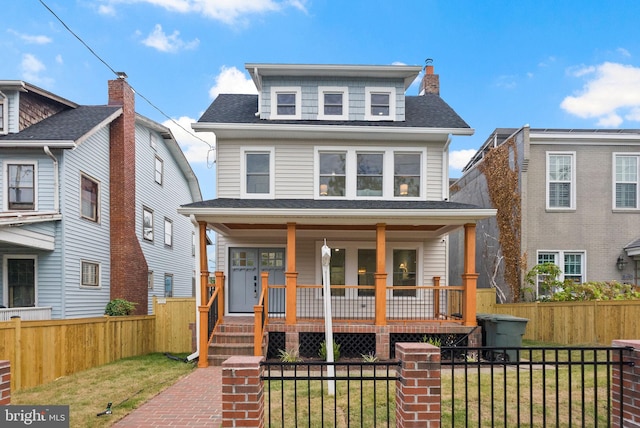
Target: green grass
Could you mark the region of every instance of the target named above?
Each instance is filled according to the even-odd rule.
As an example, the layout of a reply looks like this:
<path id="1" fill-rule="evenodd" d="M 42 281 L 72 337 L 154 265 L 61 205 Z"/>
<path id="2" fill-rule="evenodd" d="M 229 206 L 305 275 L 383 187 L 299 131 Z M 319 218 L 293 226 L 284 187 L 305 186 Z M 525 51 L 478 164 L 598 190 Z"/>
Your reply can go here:
<path id="1" fill-rule="evenodd" d="M 52 382 L 32 388 L 11 393 L 11 404 L 20 405 L 69 405 L 70 419 L 70 426 L 82 428 L 110 426 L 193 370 L 194 364 L 170 359 L 163 354 L 158 353 L 123 359 L 101 366 L 60 378 Z M 112 402 L 112 414 L 96 417 L 97 413 L 104 411 L 108 402 Z M 180 358 L 185 358 L 187 354 L 176 354 Z"/>

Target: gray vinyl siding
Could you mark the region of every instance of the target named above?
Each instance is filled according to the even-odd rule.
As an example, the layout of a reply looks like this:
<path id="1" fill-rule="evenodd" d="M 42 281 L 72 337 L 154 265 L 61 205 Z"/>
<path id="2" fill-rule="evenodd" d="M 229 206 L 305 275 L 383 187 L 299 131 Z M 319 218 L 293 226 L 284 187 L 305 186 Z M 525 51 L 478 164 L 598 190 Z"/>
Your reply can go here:
<path id="1" fill-rule="evenodd" d="M 72 151 L 66 151 L 60 166 L 61 176 L 61 196 L 63 216 L 60 240 L 63 260 L 62 271 L 64 292 L 63 299 L 59 304 L 63 309 L 64 318 L 76 318 L 100 316 L 104 314 L 104 309 L 110 298 L 110 218 L 109 203 L 110 197 L 109 174 L 109 130 L 107 126 L 99 131 Z M 81 172 L 99 182 L 99 222 L 95 223 L 80 216 L 80 194 Z M 100 287 L 91 287 L 81 286 L 81 261 L 100 263 Z"/>
<path id="2" fill-rule="evenodd" d="M 175 160 L 171 155 L 162 137 L 156 133 L 156 150 L 150 146 L 149 136 L 152 131 L 147 128 L 136 124 L 136 232 L 149 269 L 153 271 L 153 288 L 149 290 L 149 300 L 148 313 L 152 313 L 153 296 L 164 297 L 164 274 L 173 274 L 173 297 L 193 297 L 193 283 L 195 260 L 193 253 L 192 239 L 194 228 L 189 218 L 177 213 L 178 206 L 193 202 L 187 180 Z M 153 210 L 154 224 L 154 241 L 150 242 L 142 238 L 142 217 L 143 206 Z M 165 217 L 173 222 L 172 247 L 164 245 Z M 162 185 L 155 182 L 155 160 L 157 155 L 163 162 L 163 176 Z"/>
<path id="3" fill-rule="evenodd" d="M 402 122 L 405 118 L 404 85 L 403 79 L 386 79 L 338 78 L 318 78 L 314 77 L 300 78 L 288 78 L 264 76 L 262 84 L 261 107 L 261 118 L 268 120 L 271 116 L 271 87 L 301 87 L 302 120 L 317 120 L 319 106 L 318 93 L 318 87 L 347 87 L 349 100 L 349 120 L 364 120 L 365 114 L 365 92 L 367 87 L 395 87 L 396 99 L 395 120 Z"/>
<path id="4" fill-rule="evenodd" d="M 8 99 L 8 109 L 6 113 L 8 114 L 8 132 L 15 133 L 19 131 L 19 124 L 18 120 L 19 116 L 18 114 L 19 100 L 19 91 L 7 91 L 4 92 Z"/>

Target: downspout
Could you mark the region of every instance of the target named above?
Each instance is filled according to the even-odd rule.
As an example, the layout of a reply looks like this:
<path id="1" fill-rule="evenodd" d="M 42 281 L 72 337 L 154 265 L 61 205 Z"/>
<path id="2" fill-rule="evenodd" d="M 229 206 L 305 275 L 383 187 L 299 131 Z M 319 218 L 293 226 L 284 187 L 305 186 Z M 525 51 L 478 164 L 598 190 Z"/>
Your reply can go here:
<path id="1" fill-rule="evenodd" d="M 199 291 L 201 286 L 200 281 L 201 271 L 199 262 L 200 258 L 200 245 L 194 245 L 195 249 L 194 265 L 195 271 L 195 279 L 197 284 L 195 296 L 196 326 L 196 344 L 197 348 L 195 352 L 185 358 L 187 361 L 191 361 L 198 357 L 200 349 L 199 350 L 200 335 L 199 308 L 202 304 L 201 299 L 201 294 Z M 199 225 L 192 213 L 189 217 L 195 229 L 195 236 L 199 236 Z"/>
<path id="2" fill-rule="evenodd" d="M 59 177 L 58 175 L 59 167 L 57 158 L 53 155 L 48 146 L 44 146 L 44 152 L 52 159 L 54 168 L 54 211 L 59 214 L 60 213 L 59 200 Z"/>

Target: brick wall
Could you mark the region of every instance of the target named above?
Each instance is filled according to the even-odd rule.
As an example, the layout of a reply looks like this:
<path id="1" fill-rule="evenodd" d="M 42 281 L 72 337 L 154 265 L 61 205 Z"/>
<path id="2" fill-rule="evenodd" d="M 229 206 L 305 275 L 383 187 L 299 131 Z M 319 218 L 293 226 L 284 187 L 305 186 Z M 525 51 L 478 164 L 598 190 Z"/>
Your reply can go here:
<path id="1" fill-rule="evenodd" d="M 136 167 L 135 146 L 135 94 L 124 78 L 108 81 L 109 105 L 119 105 L 123 107 L 123 114 L 111 123 L 110 130 L 110 213 L 111 231 L 111 299 L 121 298 L 137 303 L 135 314 L 142 315 L 147 314 L 148 302 L 148 286 L 147 281 L 148 267 L 138 239 L 136 235 L 136 192 L 135 171 Z"/>
<path id="2" fill-rule="evenodd" d="M 612 402 L 613 426 L 618 428 L 622 427 L 627 428 L 640 428 L 640 340 L 614 340 L 612 345 L 619 347 L 629 347 L 629 351 L 624 351 L 623 360 L 634 364 L 631 366 L 624 366 L 621 372 L 619 365 L 614 364 L 612 372 L 612 393 L 611 398 Z M 623 401 L 620 400 L 620 390 L 621 385 L 624 390 Z M 619 418 L 622 410 L 622 420 Z M 614 354 L 615 358 L 618 359 L 618 355 Z"/>
<path id="3" fill-rule="evenodd" d="M 439 75 L 434 73 L 434 67 L 431 65 L 427 65 L 425 68 L 425 73 L 422 80 L 420 89 L 420 93 L 428 93 L 433 94 L 440 95 Z"/>
<path id="4" fill-rule="evenodd" d="M 11 383 L 10 362 L 6 360 L 0 360 L 0 405 L 10 405 L 11 387 Z"/>

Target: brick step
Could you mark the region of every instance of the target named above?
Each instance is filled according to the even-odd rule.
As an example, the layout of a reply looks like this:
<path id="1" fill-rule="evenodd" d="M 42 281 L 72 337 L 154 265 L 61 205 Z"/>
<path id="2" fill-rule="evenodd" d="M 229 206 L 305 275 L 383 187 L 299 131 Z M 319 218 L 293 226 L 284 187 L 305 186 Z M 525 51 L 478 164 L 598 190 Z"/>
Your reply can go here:
<path id="1" fill-rule="evenodd" d="M 253 334 L 254 330 L 254 324 L 237 324 L 223 323 L 217 327 L 218 332 L 225 333 L 244 333 Z"/>
<path id="2" fill-rule="evenodd" d="M 222 332 L 216 332 L 213 337 L 212 343 L 219 344 L 241 344 L 239 343 L 253 344 L 254 340 L 253 332 L 250 334 L 240 334 L 236 332 L 229 332 L 226 331 Z"/>
<path id="3" fill-rule="evenodd" d="M 209 347 L 209 355 L 226 355 L 230 356 L 235 355 L 253 355 L 253 344 L 233 343 L 212 343 Z"/>

